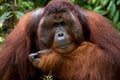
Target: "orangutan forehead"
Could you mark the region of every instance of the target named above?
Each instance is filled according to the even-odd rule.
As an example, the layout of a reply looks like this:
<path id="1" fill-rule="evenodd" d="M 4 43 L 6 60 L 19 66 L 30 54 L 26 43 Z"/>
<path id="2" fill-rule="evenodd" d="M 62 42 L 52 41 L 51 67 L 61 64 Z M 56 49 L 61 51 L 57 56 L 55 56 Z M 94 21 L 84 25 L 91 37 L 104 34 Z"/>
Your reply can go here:
<path id="1" fill-rule="evenodd" d="M 51 23 L 57 22 L 61 22 L 62 21 L 74 23 L 76 19 L 74 14 L 71 12 L 61 12 L 63 13 L 58 13 L 54 14 L 56 13 L 48 15 L 43 17 L 40 22 L 41 25 L 43 22 L 48 23 L 53 22 Z"/>
<path id="2" fill-rule="evenodd" d="M 72 3 L 68 3 L 68 0 L 67 2 L 64 0 L 55 0 L 57 1 L 52 1 L 49 3 L 48 4 L 45 8 L 44 15 L 47 15 L 53 13 L 58 13 L 63 12 L 70 11 L 74 10 L 75 7 L 74 6 Z"/>

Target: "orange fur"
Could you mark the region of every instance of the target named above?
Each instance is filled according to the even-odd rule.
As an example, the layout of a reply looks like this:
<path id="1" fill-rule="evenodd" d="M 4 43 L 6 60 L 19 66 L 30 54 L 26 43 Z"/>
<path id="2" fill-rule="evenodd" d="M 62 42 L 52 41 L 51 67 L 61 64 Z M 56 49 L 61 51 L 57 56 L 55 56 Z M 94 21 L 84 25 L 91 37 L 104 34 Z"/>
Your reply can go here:
<path id="1" fill-rule="evenodd" d="M 111 71 L 108 71 L 107 75 L 106 72 L 106 71 L 108 68 L 111 70 L 110 68 L 113 68 L 109 66 L 112 64 L 110 63 L 106 60 L 107 56 L 105 54 L 98 46 L 88 42 L 85 42 L 81 44 L 82 45 L 77 48 L 77 50 L 76 48 L 73 52 L 64 54 L 59 53 L 52 51 L 54 52 L 49 52 L 49 50 L 44 50 L 47 52 L 43 52 L 40 56 L 40 59 L 36 61 L 30 61 L 34 64 L 33 65 L 40 69 L 45 73 L 47 74 L 51 73 L 53 76 L 55 80 L 88 80 L 86 79 L 93 80 L 103 80 L 102 78 L 104 78 L 104 80 L 108 80 L 109 80 L 111 76 L 112 78 Z M 100 64 L 105 64 L 103 65 Z"/>
<path id="2" fill-rule="evenodd" d="M 29 12 L 23 16 L 16 26 L 14 30 L 6 37 L 4 43 L 3 41 L 2 49 L 0 52 L 0 80 L 40 80 L 40 77 L 43 73 L 34 67 L 30 62 L 28 56 L 31 52 L 32 53 L 46 49 L 51 49 L 55 50 L 53 54 L 45 55 L 42 58 L 40 62 L 45 65 L 40 65 L 41 69 L 46 73 L 48 73 L 51 69 L 53 74 L 54 80 L 62 79 L 63 80 L 95 80 L 119 80 L 120 78 L 120 36 L 113 26 L 103 17 L 99 14 L 89 10 L 87 10 L 73 4 L 68 0 L 53 0 L 49 3 L 43 8 L 42 8 Z M 53 30 L 48 30 L 52 28 L 48 27 L 51 26 L 53 22 L 53 18 L 47 18 L 50 17 L 52 13 L 56 16 L 59 12 L 63 16 L 62 12 L 65 12 L 64 19 L 65 19 L 68 26 L 66 27 L 69 38 L 74 44 L 71 48 L 69 48 L 67 52 L 70 52 L 70 55 L 65 53 L 65 51 L 55 48 L 56 44 L 53 40 L 53 35 L 50 34 L 54 34 Z M 43 31 L 41 28 L 40 22 L 41 23 L 43 18 L 44 18 L 49 21 L 47 24 L 43 24 L 49 26 L 47 27 L 43 26 L 47 28 Z M 41 41 L 40 33 L 44 33 L 43 38 L 46 37 L 43 41 Z M 71 13 L 75 20 L 73 22 L 71 19 L 70 13 Z M 45 45 L 43 42 L 44 41 L 49 42 Z M 82 45 L 81 44 L 81 43 L 85 43 L 83 42 L 89 42 Z M 60 52 L 64 53 L 66 54 L 60 54 L 62 53 Z"/>

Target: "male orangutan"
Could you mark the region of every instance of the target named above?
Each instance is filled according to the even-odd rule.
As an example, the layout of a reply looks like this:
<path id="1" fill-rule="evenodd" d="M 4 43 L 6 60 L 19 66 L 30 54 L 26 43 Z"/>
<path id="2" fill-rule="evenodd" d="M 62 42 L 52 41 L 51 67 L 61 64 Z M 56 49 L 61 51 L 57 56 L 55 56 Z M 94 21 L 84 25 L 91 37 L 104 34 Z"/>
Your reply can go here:
<path id="1" fill-rule="evenodd" d="M 110 23 L 103 17 L 97 13 L 82 8 L 73 4 L 68 0 L 52 0 L 48 5 L 43 8 L 38 9 L 27 13 L 27 14 L 23 16 L 16 26 L 14 30 L 6 37 L 2 47 L 2 50 L 0 52 L 0 80 L 42 80 L 42 75 L 51 73 L 52 76 L 53 74 L 53 80 L 119 80 L 120 78 L 120 36 L 118 33 Z"/>

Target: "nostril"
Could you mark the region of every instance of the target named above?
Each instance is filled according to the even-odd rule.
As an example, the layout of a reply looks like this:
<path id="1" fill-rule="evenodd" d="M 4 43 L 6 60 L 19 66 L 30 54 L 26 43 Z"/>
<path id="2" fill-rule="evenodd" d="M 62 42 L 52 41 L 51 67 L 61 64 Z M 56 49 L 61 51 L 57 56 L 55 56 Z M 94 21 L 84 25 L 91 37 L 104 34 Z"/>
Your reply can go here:
<path id="1" fill-rule="evenodd" d="M 67 37 L 66 33 L 61 31 L 59 31 L 55 36 L 55 40 L 58 42 L 65 41 Z"/>
<path id="2" fill-rule="evenodd" d="M 58 36 L 59 37 L 65 36 L 64 35 L 63 33 L 59 33 Z"/>

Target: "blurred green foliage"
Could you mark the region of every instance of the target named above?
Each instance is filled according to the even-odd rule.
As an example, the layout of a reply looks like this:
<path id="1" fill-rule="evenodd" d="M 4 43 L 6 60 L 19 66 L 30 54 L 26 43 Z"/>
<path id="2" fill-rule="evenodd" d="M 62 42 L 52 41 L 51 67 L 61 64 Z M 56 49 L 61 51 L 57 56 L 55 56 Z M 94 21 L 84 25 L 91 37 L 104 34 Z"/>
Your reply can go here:
<path id="1" fill-rule="evenodd" d="M 0 45 L 2 41 L 3 43 L 4 38 L 6 35 L 7 34 L 12 30 L 18 21 L 25 13 L 34 9 L 38 7 L 42 7 L 46 5 L 50 0 L 0 0 Z M 70 0 L 75 4 L 81 5 L 80 6 L 85 8 L 96 12 L 99 13 L 104 16 L 115 25 L 115 26 L 120 32 L 120 0 Z"/>
<path id="2" fill-rule="evenodd" d="M 34 3 L 30 1 L 26 0 L 0 0 L 0 46 L 2 41 L 3 42 L 5 36 L 10 32 L 11 32 L 11 31 L 14 27 L 20 18 L 27 12 L 33 9 L 34 9 Z"/>
<path id="3" fill-rule="evenodd" d="M 81 6 L 85 8 L 96 12 L 99 13 L 104 16 L 110 21 L 111 21 L 112 24 L 113 22 L 113 26 L 114 24 L 116 28 L 120 31 L 120 0 L 72 0 L 72 2 Z"/>

